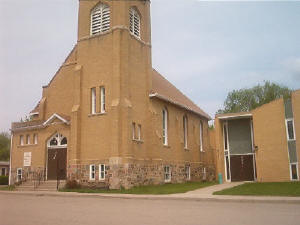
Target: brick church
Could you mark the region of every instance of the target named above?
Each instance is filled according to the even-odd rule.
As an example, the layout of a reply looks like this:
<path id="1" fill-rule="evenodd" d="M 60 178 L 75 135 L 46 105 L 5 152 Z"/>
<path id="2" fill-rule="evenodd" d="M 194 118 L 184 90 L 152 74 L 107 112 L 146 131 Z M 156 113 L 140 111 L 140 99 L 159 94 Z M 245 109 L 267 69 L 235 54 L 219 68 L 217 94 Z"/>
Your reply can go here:
<path id="1" fill-rule="evenodd" d="M 75 180 L 84 186 L 118 188 L 128 188 L 139 185 L 186 182 L 190 180 L 195 181 L 215 179 L 214 158 L 210 143 L 208 122 L 211 118 L 152 67 L 151 51 L 150 0 L 121 0 L 117 1 L 103 0 L 79 0 L 78 41 L 48 85 L 43 87 L 42 98 L 30 114 L 31 118 L 28 122 L 12 123 L 11 177 L 9 183 L 32 180 L 40 176 L 44 180 Z"/>

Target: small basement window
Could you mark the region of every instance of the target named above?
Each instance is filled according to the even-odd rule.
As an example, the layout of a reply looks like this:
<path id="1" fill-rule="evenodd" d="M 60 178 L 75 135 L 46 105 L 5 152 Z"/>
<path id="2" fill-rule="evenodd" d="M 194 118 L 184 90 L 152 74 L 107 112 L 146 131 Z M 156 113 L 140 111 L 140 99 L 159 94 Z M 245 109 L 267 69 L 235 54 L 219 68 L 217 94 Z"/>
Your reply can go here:
<path id="1" fill-rule="evenodd" d="M 171 180 L 171 171 L 170 166 L 164 166 L 164 181 L 166 182 L 170 182 Z"/>
<path id="2" fill-rule="evenodd" d="M 95 180 L 95 165 L 90 165 L 90 180 Z"/>
<path id="3" fill-rule="evenodd" d="M 17 182 L 23 181 L 22 180 L 22 168 L 18 168 L 17 171 Z"/>
<path id="4" fill-rule="evenodd" d="M 105 165 L 104 164 L 100 164 L 99 167 L 99 180 L 105 180 Z"/>

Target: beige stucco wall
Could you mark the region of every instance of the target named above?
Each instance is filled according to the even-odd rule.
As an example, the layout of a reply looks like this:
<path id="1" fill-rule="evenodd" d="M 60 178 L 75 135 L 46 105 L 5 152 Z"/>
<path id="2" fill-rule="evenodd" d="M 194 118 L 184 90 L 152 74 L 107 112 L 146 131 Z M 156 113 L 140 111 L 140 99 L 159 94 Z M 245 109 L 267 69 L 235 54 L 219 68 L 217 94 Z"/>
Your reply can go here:
<path id="1" fill-rule="evenodd" d="M 258 181 L 268 182 L 275 181 L 290 181 L 289 163 L 288 154 L 287 139 L 285 123 L 285 118 L 284 103 L 283 99 L 279 99 L 271 102 L 260 107 L 253 111 L 253 117 L 254 135 L 255 145 L 258 146 L 258 151 L 256 152 L 257 172 L 257 177 Z"/>

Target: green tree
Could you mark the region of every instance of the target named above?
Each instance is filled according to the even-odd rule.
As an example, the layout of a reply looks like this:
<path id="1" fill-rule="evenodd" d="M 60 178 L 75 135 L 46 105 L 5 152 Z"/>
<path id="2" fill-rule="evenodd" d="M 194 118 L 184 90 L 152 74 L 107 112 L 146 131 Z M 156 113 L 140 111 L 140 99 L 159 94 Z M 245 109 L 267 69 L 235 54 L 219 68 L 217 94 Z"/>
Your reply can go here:
<path id="1" fill-rule="evenodd" d="M 9 133 L 3 132 L 1 133 L 0 134 L 0 160 L 3 161 L 8 161 L 10 157 L 10 137 Z"/>
<path id="2" fill-rule="evenodd" d="M 262 105 L 270 102 L 274 100 L 282 97 L 289 98 L 292 90 L 287 87 L 279 85 L 275 83 L 271 83 L 270 81 L 265 81 L 263 85 L 258 85 L 251 88 L 246 89 L 234 90 L 229 93 L 224 103 L 224 109 L 217 110 L 217 114 L 223 113 L 227 113 L 244 112 L 250 111 Z"/>

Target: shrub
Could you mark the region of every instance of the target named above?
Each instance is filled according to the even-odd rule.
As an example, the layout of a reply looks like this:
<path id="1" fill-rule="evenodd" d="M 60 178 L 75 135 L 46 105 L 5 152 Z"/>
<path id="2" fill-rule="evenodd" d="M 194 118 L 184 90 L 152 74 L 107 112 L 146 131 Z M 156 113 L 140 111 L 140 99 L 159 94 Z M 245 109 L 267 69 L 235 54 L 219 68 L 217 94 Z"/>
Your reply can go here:
<path id="1" fill-rule="evenodd" d="M 79 183 L 75 180 L 68 180 L 66 183 L 66 189 L 76 189 L 80 188 L 80 184 L 77 184 Z"/>
<path id="2" fill-rule="evenodd" d="M 9 180 L 8 176 L 0 176 L 0 185 L 8 185 Z"/>

